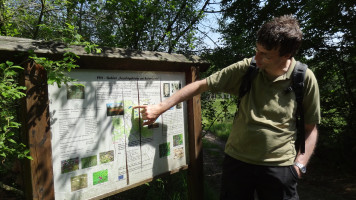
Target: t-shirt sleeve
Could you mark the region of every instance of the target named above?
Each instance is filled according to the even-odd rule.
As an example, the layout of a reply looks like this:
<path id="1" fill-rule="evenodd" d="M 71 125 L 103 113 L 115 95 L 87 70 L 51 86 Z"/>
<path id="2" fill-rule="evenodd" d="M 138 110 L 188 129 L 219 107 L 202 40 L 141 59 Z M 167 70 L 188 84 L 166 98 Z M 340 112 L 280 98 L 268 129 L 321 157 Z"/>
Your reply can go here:
<path id="1" fill-rule="evenodd" d="M 304 83 L 304 97 L 303 101 L 304 117 L 304 123 L 307 124 L 320 124 L 321 119 L 320 108 L 320 100 L 319 87 L 316 79 L 313 73 L 310 69 L 307 69 L 305 78 Z"/>
<path id="2" fill-rule="evenodd" d="M 211 75 L 207 78 L 207 81 L 209 89 L 213 92 L 223 92 L 235 95 L 237 95 L 240 87 L 242 78 L 249 66 L 251 61 L 251 58 L 247 59 L 247 58 L 239 62 L 233 64 Z"/>

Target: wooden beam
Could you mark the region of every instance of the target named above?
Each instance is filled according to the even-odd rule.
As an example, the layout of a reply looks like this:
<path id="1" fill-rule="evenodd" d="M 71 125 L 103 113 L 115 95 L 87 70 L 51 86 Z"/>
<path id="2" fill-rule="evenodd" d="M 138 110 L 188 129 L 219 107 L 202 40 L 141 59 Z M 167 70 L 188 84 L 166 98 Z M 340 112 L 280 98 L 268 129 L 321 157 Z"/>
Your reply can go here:
<path id="1" fill-rule="evenodd" d="M 201 108 L 200 95 L 198 95 L 187 101 L 188 109 L 188 126 L 189 148 L 189 156 L 190 158 L 188 172 L 188 183 L 189 199 L 193 200 L 197 200 L 204 199 L 204 186 L 203 159 L 202 142 L 202 138 L 201 131 L 202 133 L 201 118 Z M 187 84 L 198 80 L 199 68 L 195 67 L 191 67 L 191 71 L 186 72 Z"/>
<path id="2" fill-rule="evenodd" d="M 22 115 L 23 135 L 26 141 L 26 145 L 30 148 L 30 154 L 34 160 L 27 160 L 25 171 L 25 189 L 26 199 L 54 199 L 53 171 L 52 166 L 51 132 L 49 126 L 50 120 L 48 106 L 48 99 L 47 76 L 46 71 L 39 65 L 32 62 L 28 62 L 23 66 L 25 69 L 24 84 L 27 88 L 24 108 L 24 112 Z"/>
<path id="3" fill-rule="evenodd" d="M 182 68 L 190 68 L 191 65 L 200 66 L 200 70 L 207 70 L 210 64 L 198 56 L 170 53 L 147 51 L 129 50 L 120 48 L 100 47 L 102 49 L 101 53 L 95 54 L 85 52 L 84 46 L 67 46 L 62 43 L 50 41 L 35 40 L 23 38 L 8 37 L 0 36 L 0 60 L 6 59 L 8 60 L 16 54 L 27 54 L 30 50 L 38 56 L 41 56 L 54 59 L 56 58 L 60 59 L 63 54 L 69 51 L 74 53 L 80 57 L 79 61 L 79 65 L 97 69 L 106 65 L 113 68 L 115 65 L 115 69 L 126 68 L 131 68 L 129 69 L 140 67 L 143 69 L 151 71 L 156 71 L 164 69 L 171 71 L 171 65 L 177 70 L 178 65 L 182 72 Z"/>

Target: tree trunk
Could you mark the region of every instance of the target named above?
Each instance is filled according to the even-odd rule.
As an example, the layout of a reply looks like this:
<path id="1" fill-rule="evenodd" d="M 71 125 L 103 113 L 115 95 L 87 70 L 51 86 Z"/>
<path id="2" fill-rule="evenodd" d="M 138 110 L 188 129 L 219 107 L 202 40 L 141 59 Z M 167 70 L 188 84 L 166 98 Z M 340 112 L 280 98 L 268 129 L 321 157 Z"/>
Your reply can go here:
<path id="1" fill-rule="evenodd" d="M 45 6 L 45 0 L 41 0 L 41 11 L 39 16 L 38 21 L 36 25 L 35 31 L 32 39 L 37 39 L 39 32 L 40 24 L 42 23 L 42 19 L 44 14 Z"/>
<path id="2" fill-rule="evenodd" d="M 5 22 L 5 17 L 4 15 L 5 11 L 4 0 L 0 0 L 0 35 L 2 35 L 6 36 L 7 34 L 6 35 Z"/>

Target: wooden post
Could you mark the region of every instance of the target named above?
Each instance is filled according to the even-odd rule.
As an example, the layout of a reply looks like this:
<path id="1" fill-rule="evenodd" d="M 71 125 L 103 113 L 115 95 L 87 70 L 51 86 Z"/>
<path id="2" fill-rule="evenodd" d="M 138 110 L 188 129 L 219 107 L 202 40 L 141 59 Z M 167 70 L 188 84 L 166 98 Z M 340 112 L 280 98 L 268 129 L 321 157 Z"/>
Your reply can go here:
<path id="1" fill-rule="evenodd" d="M 26 199 L 47 200 L 54 199 L 54 192 L 53 177 L 52 162 L 51 133 L 49 127 L 50 120 L 48 106 L 48 99 L 47 76 L 46 71 L 39 65 L 33 62 L 29 62 L 24 66 L 25 70 L 24 85 L 27 87 L 26 94 L 22 116 L 23 132 L 23 136 L 25 143 L 30 149 L 30 154 L 34 160 L 25 160 L 25 189 Z"/>
<path id="2" fill-rule="evenodd" d="M 204 185 L 203 178 L 204 180 L 203 165 L 202 137 L 201 133 L 202 129 L 201 122 L 201 109 L 200 94 L 187 101 L 188 109 L 188 119 L 189 121 L 188 126 L 189 132 L 188 130 L 189 138 L 189 156 L 190 160 L 188 170 L 188 183 L 189 199 L 196 200 L 200 199 L 204 199 Z M 187 72 L 186 75 L 187 80 L 187 84 L 198 80 L 198 76 L 199 70 L 197 67 L 191 67 L 191 73 Z"/>

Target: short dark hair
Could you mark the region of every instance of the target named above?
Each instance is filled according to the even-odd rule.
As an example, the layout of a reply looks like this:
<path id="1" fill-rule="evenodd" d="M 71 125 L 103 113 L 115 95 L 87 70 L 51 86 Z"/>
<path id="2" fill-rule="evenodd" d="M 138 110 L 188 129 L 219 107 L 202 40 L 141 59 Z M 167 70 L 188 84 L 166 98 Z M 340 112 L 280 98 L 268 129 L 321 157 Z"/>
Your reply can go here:
<path id="1" fill-rule="evenodd" d="M 262 25 L 262 27 L 258 30 L 257 35 L 257 43 L 261 45 L 268 50 L 277 49 L 279 48 L 279 55 L 282 56 L 289 54 L 294 57 L 301 45 L 302 41 L 302 32 L 300 29 L 298 21 L 291 15 L 283 15 L 285 16 L 276 17 Z"/>

